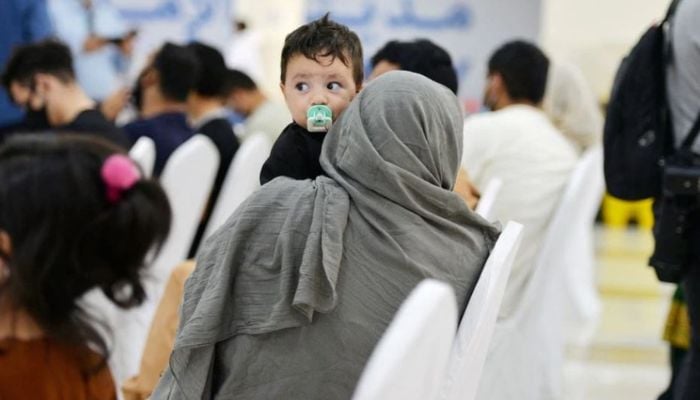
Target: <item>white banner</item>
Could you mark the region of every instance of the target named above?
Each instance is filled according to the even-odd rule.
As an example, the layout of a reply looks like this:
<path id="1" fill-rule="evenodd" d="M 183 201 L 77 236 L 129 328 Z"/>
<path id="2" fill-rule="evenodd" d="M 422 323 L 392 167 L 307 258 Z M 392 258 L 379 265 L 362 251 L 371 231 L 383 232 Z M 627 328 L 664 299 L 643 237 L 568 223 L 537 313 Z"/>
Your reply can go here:
<path id="1" fill-rule="evenodd" d="M 541 0 L 353 0 L 307 0 L 307 20 L 315 19 L 330 10 L 332 19 L 347 25 L 359 35 L 362 42 L 366 63 L 379 48 L 392 39 L 407 40 L 425 37 L 445 48 L 451 55 L 459 76 L 460 96 L 465 102 L 466 110 L 473 111 L 479 108 L 486 72 L 486 63 L 492 51 L 505 41 L 516 38 L 536 41 L 539 33 Z"/>
<path id="2" fill-rule="evenodd" d="M 127 23 L 138 30 L 138 35 L 135 45 L 134 58 L 130 75 L 134 76 L 143 64 L 147 55 L 160 46 L 163 42 L 168 41 L 183 43 L 196 39 L 213 45 L 223 51 L 231 37 L 232 28 L 231 17 L 231 0 L 106 0 L 116 8 Z"/>

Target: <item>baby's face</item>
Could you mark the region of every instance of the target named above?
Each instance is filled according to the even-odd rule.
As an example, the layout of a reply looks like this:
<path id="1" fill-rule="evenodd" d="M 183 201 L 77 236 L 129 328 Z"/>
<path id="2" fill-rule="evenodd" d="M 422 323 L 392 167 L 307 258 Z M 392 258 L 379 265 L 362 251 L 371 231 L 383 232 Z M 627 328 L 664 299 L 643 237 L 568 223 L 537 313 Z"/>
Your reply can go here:
<path id="1" fill-rule="evenodd" d="M 284 81 L 281 85 L 285 100 L 295 122 L 307 130 L 307 109 L 313 105 L 327 105 L 332 111 L 334 121 L 349 104 L 359 90 L 353 79 L 352 67 L 344 64 L 340 59 L 329 56 L 318 57 L 316 62 L 300 54 L 291 57 L 288 62 Z"/>

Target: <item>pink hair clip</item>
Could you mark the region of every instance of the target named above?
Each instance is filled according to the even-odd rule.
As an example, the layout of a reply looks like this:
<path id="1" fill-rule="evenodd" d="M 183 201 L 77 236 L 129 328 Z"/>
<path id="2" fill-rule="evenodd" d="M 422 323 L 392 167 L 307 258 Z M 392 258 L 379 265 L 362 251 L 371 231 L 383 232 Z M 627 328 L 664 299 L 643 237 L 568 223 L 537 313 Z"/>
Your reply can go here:
<path id="1" fill-rule="evenodd" d="M 106 196 L 109 203 L 114 204 L 120 200 L 124 191 L 129 190 L 140 178 L 140 172 L 131 159 L 124 155 L 120 154 L 113 154 L 104 160 L 101 170 L 101 176 L 106 188 Z"/>

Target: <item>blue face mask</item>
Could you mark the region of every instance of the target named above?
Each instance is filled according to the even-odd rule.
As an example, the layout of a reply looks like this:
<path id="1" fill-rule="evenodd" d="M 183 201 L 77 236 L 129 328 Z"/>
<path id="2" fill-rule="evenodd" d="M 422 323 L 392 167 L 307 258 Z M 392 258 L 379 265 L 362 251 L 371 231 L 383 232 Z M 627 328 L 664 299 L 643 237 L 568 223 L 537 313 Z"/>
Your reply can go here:
<path id="1" fill-rule="evenodd" d="M 327 132 L 330 128 L 332 124 L 332 110 L 328 106 L 324 105 L 315 105 L 310 107 L 307 111 L 307 130 L 310 132 Z"/>

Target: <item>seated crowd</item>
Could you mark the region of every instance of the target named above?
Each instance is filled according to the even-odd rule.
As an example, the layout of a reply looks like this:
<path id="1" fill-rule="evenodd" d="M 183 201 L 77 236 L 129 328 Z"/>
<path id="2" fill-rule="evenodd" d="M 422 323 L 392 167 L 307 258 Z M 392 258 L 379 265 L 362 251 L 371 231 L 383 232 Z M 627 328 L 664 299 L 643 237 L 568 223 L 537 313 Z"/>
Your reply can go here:
<path id="1" fill-rule="evenodd" d="M 555 87 L 549 60 L 534 44 L 518 41 L 503 44 L 489 59 L 484 104 L 492 111 L 465 118 L 457 96 L 458 78 L 448 52 L 429 40 L 390 41 L 371 58 L 372 73 L 365 81 L 362 46 L 356 33 L 324 16 L 289 33 L 282 48 L 280 85 L 287 108 L 266 96 L 244 72 L 227 69 L 222 53 L 205 43 L 164 44 L 150 56 L 130 95 L 137 118 L 118 127 L 114 121 L 125 105 L 108 98 L 93 100 L 77 82 L 70 47 L 53 39 L 17 46 L 5 66 L 1 81 L 15 103 L 26 111 L 24 121 L 0 133 L 0 276 L 0 397 L 114 399 L 118 387 L 127 399 L 244 398 L 350 399 L 367 359 L 404 299 L 423 278 L 434 278 L 450 284 L 463 313 L 501 229 L 472 211 L 480 193 L 493 177 L 504 181 L 492 219 L 524 223 L 525 233 L 506 291 L 499 318 L 508 318 L 534 269 L 541 241 L 581 151 L 599 141 L 601 116 L 585 96 L 565 96 L 560 93 L 579 83 L 576 73 L 558 73 Z M 173 152 L 198 133 L 216 145 L 221 161 L 189 253 L 192 259 L 175 268 L 160 301 L 136 376 L 113 378 L 106 363 L 109 358 L 108 336 L 80 306 L 80 297 L 97 288 L 119 307 L 135 307 L 144 300 L 143 271 L 168 235 L 171 217 L 168 201 L 158 180 Z M 214 234 L 204 237 L 207 221 L 240 145 L 258 131 L 274 143 L 259 176 L 261 185 Z M 144 135 L 155 142 L 154 179 L 150 179 L 124 154 Z M 242 125 L 231 126 L 231 111 L 245 117 Z M 569 108 L 578 114 L 571 124 Z"/>

